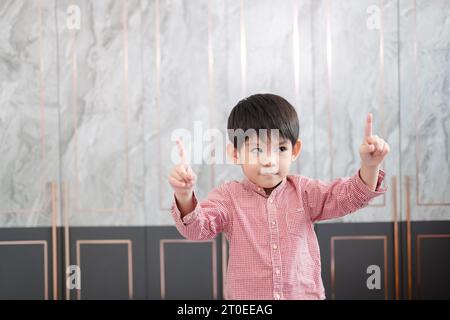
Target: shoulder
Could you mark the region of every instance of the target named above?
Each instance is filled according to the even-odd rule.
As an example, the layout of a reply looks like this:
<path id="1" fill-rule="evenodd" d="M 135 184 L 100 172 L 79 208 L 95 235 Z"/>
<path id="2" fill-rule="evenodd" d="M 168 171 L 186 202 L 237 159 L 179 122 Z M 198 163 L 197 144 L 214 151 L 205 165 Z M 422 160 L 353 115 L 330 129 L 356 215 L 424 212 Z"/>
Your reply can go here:
<path id="1" fill-rule="evenodd" d="M 301 187 L 309 183 L 312 179 L 308 177 L 298 174 L 291 174 L 293 175 L 289 175 L 286 177 L 288 182 L 293 185 L 297 187 Z"/>
<path id="2" fill-rule="evenodd" d="M 229 196 L 243 188 L 243 186 L 241 182 L 236 180 L 231 180 L 233 181 L 227 181 L 220 184 L 213 188 L 211 192 L 218 193 L 219 193 L 225 196 Z"/>

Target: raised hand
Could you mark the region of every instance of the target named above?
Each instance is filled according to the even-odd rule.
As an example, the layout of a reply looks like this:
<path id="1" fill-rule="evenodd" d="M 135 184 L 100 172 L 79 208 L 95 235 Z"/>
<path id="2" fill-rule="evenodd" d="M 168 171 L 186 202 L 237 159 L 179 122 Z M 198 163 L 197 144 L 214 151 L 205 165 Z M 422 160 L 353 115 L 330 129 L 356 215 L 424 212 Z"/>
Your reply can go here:
<path id="1" fill-rule="evenodd" d="M 173 189 L 177 198 L 179 199 L 192 196 L 191 195 L 196 182 L 197 178 L 195 174 L 191 168 L 187 163 L 186 158 L 186 152 L 182 142 L 179 138 L 176 142 L 179 150 L 180 163 L 173 168 L 169 177 L 169 182 Z"/>
<path id="2" fill-rule="evenodd" d="M 372 129 L 373 117 L 371 113 L 369 113 L 366 120 L 365 131 L 363 142 L 359 149 L 361 160 L 361 165 L 368 167 L 378 167 L 383 161 L 389 152 L 390 148 L 387 142 L 381 138 L 376 135 L 372 135 Z"/>

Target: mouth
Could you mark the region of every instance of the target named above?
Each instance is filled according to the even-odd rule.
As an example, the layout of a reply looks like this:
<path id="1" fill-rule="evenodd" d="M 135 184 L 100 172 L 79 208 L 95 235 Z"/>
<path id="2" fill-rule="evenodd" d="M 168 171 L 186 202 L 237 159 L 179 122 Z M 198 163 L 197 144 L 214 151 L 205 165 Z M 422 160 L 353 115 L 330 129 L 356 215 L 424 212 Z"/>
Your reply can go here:
<path id="1" fill-rule="evenodd" d="M 278 174 L 278 170 L 277 169 L 272 167 L 273 168 L 261 168 L 260 170 L 260 174 L 264 176 L 269 176 Z"/>

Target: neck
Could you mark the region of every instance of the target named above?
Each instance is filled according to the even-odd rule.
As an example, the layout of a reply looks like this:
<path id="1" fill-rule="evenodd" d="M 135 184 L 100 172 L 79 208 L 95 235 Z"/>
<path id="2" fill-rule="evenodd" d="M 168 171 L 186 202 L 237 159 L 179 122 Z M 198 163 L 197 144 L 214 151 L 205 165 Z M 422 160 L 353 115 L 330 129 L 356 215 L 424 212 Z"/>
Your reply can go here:
<path id="1" fill-rule="evenodd" d="M 282 181 L 280 181 L 277 185 L 271 188 L 264 188 L 264 189 L 266 193 L 266 195 L 270 195 L 271 193 Z"/>

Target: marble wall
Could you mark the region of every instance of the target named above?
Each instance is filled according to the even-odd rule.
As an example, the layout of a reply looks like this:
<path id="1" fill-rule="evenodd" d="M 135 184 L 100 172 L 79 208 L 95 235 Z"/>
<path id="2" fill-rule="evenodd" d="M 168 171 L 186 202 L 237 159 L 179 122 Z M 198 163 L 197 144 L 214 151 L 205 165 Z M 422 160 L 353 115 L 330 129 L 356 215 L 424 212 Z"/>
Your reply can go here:
<path id="1" fill-rule="evenodd" d="M 359 166 L 358 149 L 362 139 L 365 116 L 369 111 L 374 114 L 374 131 L 390 143 L 392 152 L 385 163 L 387 193 L 366 208 L 339 220 L 343 222 L 359 222 L 405 220 L 450 220 L 449 104 L 450 98 L 450 1 L 446 0 L 191 0 L 2 0 L 0 4 L 0 227 L 65 225 L 76 226 L 173 225 L 169 212 L 172 196 L 167 177 L 172 166 L 173 132 L 181 127 L 193 133 L 196 124 L 203 129 L 218 128 L 224 135 L 229 111 L 242 97 L 259 92 L 273 92 L 286 97 L 298 110 L 304 149 L 293 171 L 325 181 L 354 174 Z M 192 164 L 199 178 L 197 191 L 201 198 L 214 186 L 232 179 L 243 179 L 239 167 L 223 164 Z"/>

